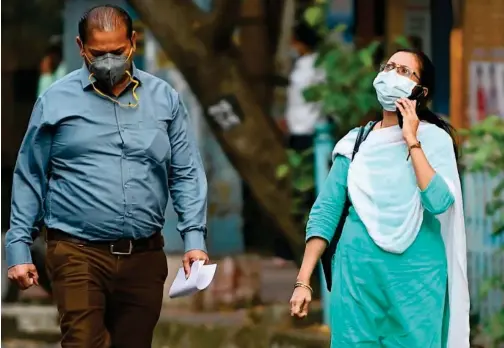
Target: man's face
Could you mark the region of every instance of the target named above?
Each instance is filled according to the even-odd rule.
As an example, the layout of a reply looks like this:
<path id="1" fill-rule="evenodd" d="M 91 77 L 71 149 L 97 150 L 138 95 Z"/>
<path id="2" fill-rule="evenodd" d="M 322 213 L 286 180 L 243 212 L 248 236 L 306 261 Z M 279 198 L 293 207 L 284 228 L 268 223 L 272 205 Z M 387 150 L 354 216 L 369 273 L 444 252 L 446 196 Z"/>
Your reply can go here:
<path id="1" fill-rule="evenodd" d="M 80 53 L 86 63 L 89 64 L 89 63 L 85 56 L 91 60 L 104 54 L 109 53 L 116 55 L 121 55 L 128 56 L 130 53 L 130 49 L 132 56 L 136 48 L 136 32 L 133 32 L 131 40 L 127 37 L 127 30 L 125 26 L 119 26 L 116 30 L 110 31 L 91 30 L 88 35 L 86 43 L 84 45 L 78 36 L 77 41 L 80 49 Z"/>

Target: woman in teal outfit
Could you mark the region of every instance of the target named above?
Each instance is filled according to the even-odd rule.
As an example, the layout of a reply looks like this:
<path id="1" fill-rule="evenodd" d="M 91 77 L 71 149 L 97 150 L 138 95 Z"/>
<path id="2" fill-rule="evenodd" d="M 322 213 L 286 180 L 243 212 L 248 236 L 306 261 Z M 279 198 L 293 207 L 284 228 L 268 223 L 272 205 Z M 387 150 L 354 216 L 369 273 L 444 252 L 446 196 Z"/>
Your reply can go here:
<path id="1" fill-rule="evenodd" d="M 353 130 L 336 145 L 333 164 L 326 182 L 311 211 L 307 227 L 305 254 L 291 301 L 291 314 L 302 318 L 306 316 L 311 298 L 310 278 L 317 263 L 328 244 L 333 238 L 342 213 L 347 195 L 352 203 L 332 263 L 333 284 L 330 298 L 331 316 L 331 347 L 336 348 L 442 348 L 469 348 L 469 306 L 466 269 L 465 246 L 460 186 L 456 163 L 456 148 L 450 126 L 429 110 L 426 105 L 434 91 L 434 66 L 423 52 L 400 50 L 383 65 L 374 83 L 378 99 L 383 108 L 383 117 L 380 122 L 367 124 L 368 135 L 353 160 L 351 154 L 358 129 Z M 415 89 L 422 88 L 418 101 L 406 99 Z M 398 125 L 397 109 L 402 113 L 402 126 Z"/>

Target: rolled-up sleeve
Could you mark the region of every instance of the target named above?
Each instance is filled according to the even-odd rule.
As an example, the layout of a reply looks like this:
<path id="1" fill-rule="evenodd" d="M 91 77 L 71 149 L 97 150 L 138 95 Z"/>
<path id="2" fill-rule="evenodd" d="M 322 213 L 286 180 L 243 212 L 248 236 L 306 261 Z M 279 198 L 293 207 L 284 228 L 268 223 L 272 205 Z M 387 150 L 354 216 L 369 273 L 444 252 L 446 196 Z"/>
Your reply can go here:
<path id="1" fill-rule="evenodd" d="M 445 181 L 437 172 L 432 178 L 428 185 L 425 189 L 421 191 L 421 201 L 423 206 L 426 210 L 432 214 L 436 215 L 444 213 L 454 202 L 454 197 Z"/>
<path id="2" fill-rule="evenodd" d="M 44 216 L 43 206 L 48 184 L 48 174 L 50 161 L 52 140 L 52 129 L 45 122 L 44 118 L 43 99 L 39 98 L 34 107 L 25 136 L 18 155 L 13 177 L 10 228 L 6 235 L 6 256 L 8 267 L 21 264 L 32 263 L 29 246 L 33 243 L 33 236 L 38 235 L 41 222 Z"/>
<path id="3" fill-rule="evenodd" d="M 202 250 L 206 252 L 205 240 L 206 236 L 207 202 L 207 181 L 201 158 L 192 131 L 185 108 L 174 91 L 172 97 L 174 102 L 173 117 L 168 129 L 172 152 L 169 173 L 169 188 L 174 208 L 178 216 L 178 222 L 177 229 L 183 238 L 186 252 L 190 250 Z"/>
<path id="4" fill-rule="evenodd" d="M 337 156 L 334 161 L 328 176 L 310 212 L 306 233 L 306 241 L 314 237 L 325 239 L 329 243 L 333 237 L 342 215 L 347 195 L 347 177 L 350 161 L 347 157 Z"/>

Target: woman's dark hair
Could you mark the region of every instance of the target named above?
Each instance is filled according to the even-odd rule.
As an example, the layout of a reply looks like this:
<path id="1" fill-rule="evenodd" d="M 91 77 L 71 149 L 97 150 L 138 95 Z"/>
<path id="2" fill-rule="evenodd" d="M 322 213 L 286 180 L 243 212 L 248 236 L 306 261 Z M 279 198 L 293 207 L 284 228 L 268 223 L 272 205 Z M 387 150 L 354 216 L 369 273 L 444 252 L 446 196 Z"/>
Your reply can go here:
<path id="1" fill-rule="evenodd" d="M 435 90 L 435 68 L 429 57 L 423 51 L 412 49 L 401 49 L 395 52 L 403 52 L 413 54 L 417 59 L 419 67 L 419 85 L 428 89 L 428 93 L 426 97 L 417 99 L 417 114 L 419 119 L 433 124 L 446 131 L 452 139 L 456 158 L 458 158 L 458 149 L 456 139 L 456 131 L 449 123 L 433 112 L 429 109 L 427 104 L 431 100 Z"/>

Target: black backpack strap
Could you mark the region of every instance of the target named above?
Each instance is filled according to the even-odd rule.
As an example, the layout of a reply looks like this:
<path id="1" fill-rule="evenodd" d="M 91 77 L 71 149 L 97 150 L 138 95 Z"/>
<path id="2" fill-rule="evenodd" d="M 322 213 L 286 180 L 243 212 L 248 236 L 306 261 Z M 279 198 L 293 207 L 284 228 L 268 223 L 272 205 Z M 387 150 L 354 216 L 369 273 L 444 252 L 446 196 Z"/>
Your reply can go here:
<path id="1" fill-rule="evenodd" d="M 360 127 L 356 140 L 354 146 L 351 159 L 353 161 L 354 158 L 358 151 L 363 140 L 365 129 L 365 127 Z"/>
<path id="2" fill-rule="evenodd" d="M 372 121 L 368 127 L 362 126 L 364 127 L 360 127 L 359 131 L 354 147 L 351 160 L 353 161 L 353 160 L 355 156 L 358 152 L 361 145 L 366 139 L 375 126 L 377 122 L 378 121 Z"/>

